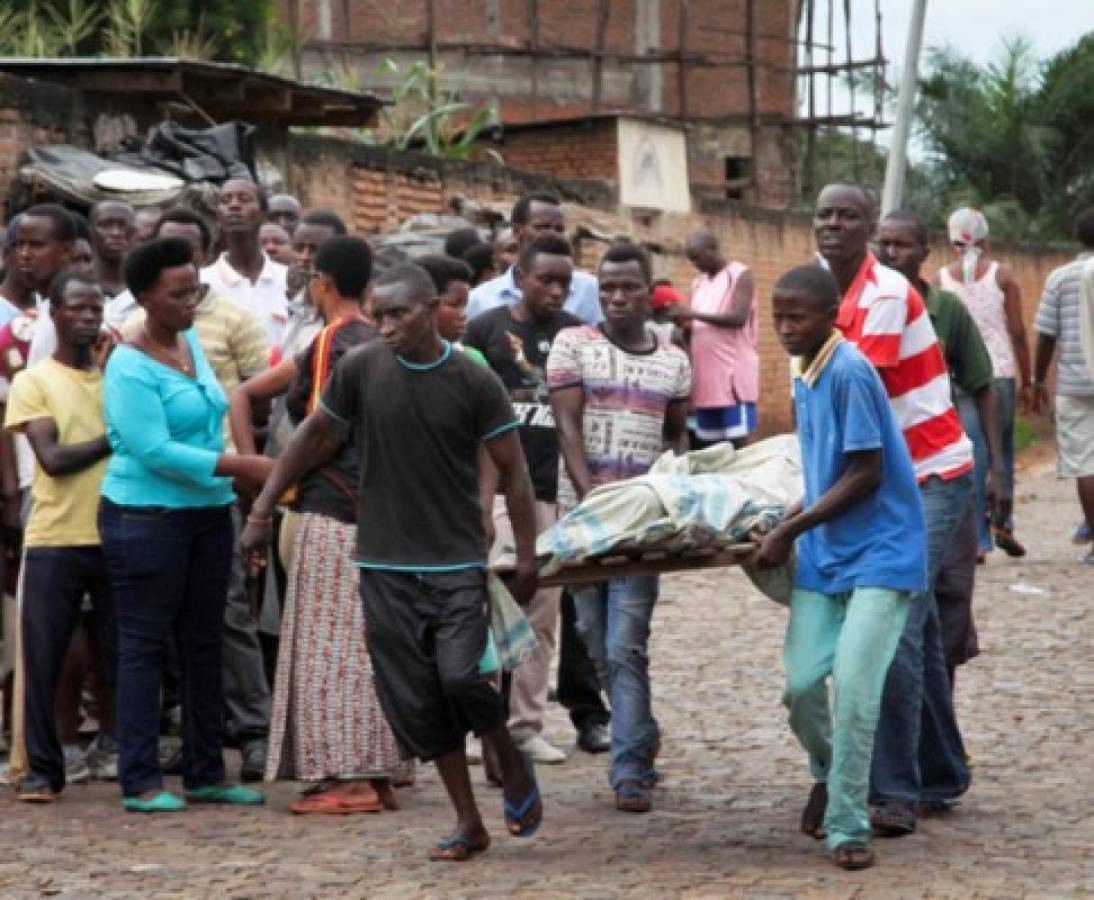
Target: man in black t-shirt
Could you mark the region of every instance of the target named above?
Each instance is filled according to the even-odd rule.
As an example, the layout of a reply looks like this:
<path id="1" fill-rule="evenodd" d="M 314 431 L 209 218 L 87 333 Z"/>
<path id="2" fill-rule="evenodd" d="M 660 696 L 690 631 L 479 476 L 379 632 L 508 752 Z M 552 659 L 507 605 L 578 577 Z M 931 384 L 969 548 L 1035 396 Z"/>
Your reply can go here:
<path id="1" fill-rule="evenodd" d="M 461 861 L 484 851 L 490 843 L 472 793 L 464 746 L 469 729 L 496 748 L 503 777 L 503 807 L 507 829 L 516 837 L 535 833 L 543 814 L 534 772 L 509 735 L 499 693 L 478 667 L 487 643 L 486 547 L 483 512 L 479 497 L 478 450 L 483 446 L 502 478 L 516 536 L 518 570 L 509 587 L 517 601 L 527 603 L 536 588 L 534 497 L 516 432 L 518 425 L 505 389 L 494 374 L 454 349 L 436 333 L 436 294 L 429 274 L 409 263 L 386 272 L 374 287 L 372 311 L 381 339 L 352 351 L 338 364 L 316 408 L 297 430 L 254 504 L 242 542 L 247 549 L 261 548 L 267 539 L 271 511 L 285 488 L 332 456 L 351 426 L 360 456 L 357 560 L 370 654 L 381 704 L 404 753 L 435 762 L 457 814 L 456 829 L 432 850 L 432 859 Z"/>
<path id="2" fill-rule="evenodd" d="M 561 329 L 581 324 L 580 320 L 563 310 L 574 266 L 569 242 L 556 235 L 543 235 L 525 244 L 513 271 L 522 298 L 513 305 L 494 308 L 471 321 L 463 343 L 480 351 L 508 389 L 520 424 L 519 435 L 535 492 L 538 532 L 548 529 L 557 519 L 558 442 L 544 372 L 547 356 L 555 336 Z M 537 652 L 513 673 L 509 694 L 509 727 L 520 748 L 539 763 L 562 763 L 567 755 L 543 737 L 551 659 L 556 645 L 560 589 L 539 589 L 526 611 L 537 637 Z M 512 530 L 504 500 L 494 503 L 495 555 L 512 546 Z"/>

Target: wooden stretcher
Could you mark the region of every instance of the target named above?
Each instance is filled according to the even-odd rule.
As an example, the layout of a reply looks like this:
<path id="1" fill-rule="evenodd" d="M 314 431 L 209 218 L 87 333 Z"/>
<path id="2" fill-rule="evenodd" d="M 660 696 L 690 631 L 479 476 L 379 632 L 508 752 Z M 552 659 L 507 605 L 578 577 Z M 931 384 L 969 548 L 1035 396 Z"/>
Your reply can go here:
<path id="1" fill-rule="evenodd" d="M 560 571 L 540 578 L 539 586 L 544 587 L 581 585 L 604 581 L 611 578 L 641 575 L 658 575 L 740 565 L 757 548 L 753 542 L 734 544 L 719 548 L 707 548 L 676 552 L 665 550 L 653 550 L 613 553 L 564 566 Z M 512 572 L 511 567 L 497 567 L 493 570 L 503 579 Z"/>

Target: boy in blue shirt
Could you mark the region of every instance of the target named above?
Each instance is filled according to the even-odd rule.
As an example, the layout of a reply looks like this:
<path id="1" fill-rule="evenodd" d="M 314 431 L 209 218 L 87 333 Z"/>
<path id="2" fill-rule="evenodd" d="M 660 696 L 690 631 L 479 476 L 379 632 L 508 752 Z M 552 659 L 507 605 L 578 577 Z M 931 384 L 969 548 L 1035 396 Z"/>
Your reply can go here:
<path id="1" fill-rule="evenodd" d="M 781 276 L 773 291 L 773 319 L 780 343 L 796 360 L 794 399 L 805 480 L 805 500 L 764 537 L 756 558 L 762 566 L 785 562 L 796 542 L 798 557 L 784 653 L 788 677 L 784 697 L 793 731 L 809 754 L 815 783 L 802 816 L 801 829 L 815 838 L 825 836 L 835 864 L 849 870 L 873 865 L 867 804 L 872 749 L 885 676 L 905 624 L 911 596 L 926 589 L 925 521 L 909 451 L 892 413 L 887 394 L 873 366 L 833 328 L 841 293 L 830 273 L 817 266 L 801 266 Z M 833 677 L 835 701 L 830 713 L 826 679 Z"/>

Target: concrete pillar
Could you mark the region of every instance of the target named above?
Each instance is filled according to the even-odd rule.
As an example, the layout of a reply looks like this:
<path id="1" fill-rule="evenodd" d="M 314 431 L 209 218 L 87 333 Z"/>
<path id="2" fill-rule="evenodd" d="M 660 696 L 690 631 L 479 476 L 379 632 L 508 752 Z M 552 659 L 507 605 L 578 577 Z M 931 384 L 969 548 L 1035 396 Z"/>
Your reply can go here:
<path id="1" fill-rule="evenodd" d="M 635 0 L 635 54 L 642 55 L 651 50 L 661 50 L 661 0 Z M 634 73 L 635 95 L 638 108 L 649 113 L 660 113 L 663 109 L 663 76 L 661 64 L 639 63 L 633 67 Z"/>
<path id="2" fill-rule="evenodd" d="M 333 19 L 332 4 L 331 0 L 317 0 L 317 38 L 321 40 L 331 40 L 333 36 Z"/>

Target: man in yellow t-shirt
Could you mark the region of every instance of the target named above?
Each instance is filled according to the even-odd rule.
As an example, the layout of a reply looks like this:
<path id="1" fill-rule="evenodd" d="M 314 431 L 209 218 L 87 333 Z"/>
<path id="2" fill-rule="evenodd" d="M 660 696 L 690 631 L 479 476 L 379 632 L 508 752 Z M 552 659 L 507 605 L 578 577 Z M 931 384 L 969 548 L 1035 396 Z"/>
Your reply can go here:
<path id="1" fill-rule="evenodd" d="M 27 436 L 37 461 L 32 488 L 32 508 L 26 529 L 21 620 L 22 659 L 25 691 L 24 732 L 29 769 L 15 787 L 18 799 L 30 802 L 51 802 L 65 785 L 64 756 L 53 713 L 58 681 L 85 594 L 90 596 L 95 614 L 107 697 L 112 697 L 117 671 L 116 617 L 97 525 L 100 486 L 110 452 L 102 412 L 102 373 L 92 360 L 102 324 L 104 299 L 101 288 L 88 276 L 69 270 L 58 275 L 50 287 L 49 312 L 57 333 L 57 351 L 17 375 L 11 386 L 3 427 Z M 112 733 L 113 711 L 108 702 L 100 717 L 100 726 L 107 735 Z"/>

